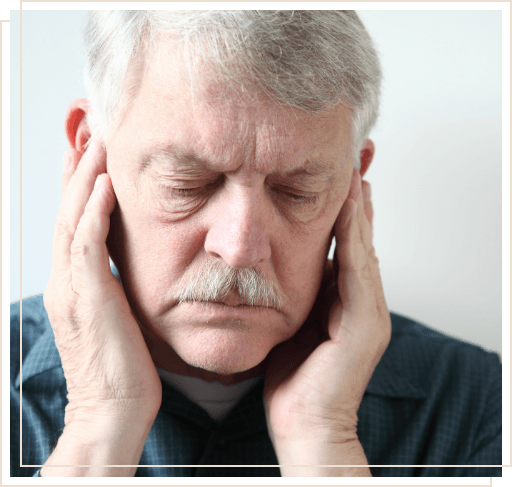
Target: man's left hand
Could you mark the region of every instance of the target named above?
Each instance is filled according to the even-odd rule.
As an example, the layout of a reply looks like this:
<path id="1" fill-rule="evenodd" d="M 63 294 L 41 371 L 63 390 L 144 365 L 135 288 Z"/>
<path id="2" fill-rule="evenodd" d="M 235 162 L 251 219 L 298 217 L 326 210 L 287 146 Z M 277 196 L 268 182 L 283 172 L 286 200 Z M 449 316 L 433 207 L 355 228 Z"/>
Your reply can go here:
<path id="1" fill-rule="evenodd" d="M 324 308 L 325 321 L 309 320 L 293 338 L 275 348 L 270 356 L 265 378 L 264 395 L 269 433 L 275 449 L 283 475 L 325 475 L 370 476 L 368 468 L 288 469 L 282 465 L 367 465 L 367 461 L 357 435 L 357 413 L 364 393 L 374 371 L 389 343 L 391 334 L 391 322 L 383 291 L 378 262 L 372 242 L 372 226 L 373 214 L 369 184 L 362 181 L 358 171 L 354 170 L 349 193 L 334 227 L 337 246 L 335 251 L 333 284 L 325 296 L 318 296 Z"/>

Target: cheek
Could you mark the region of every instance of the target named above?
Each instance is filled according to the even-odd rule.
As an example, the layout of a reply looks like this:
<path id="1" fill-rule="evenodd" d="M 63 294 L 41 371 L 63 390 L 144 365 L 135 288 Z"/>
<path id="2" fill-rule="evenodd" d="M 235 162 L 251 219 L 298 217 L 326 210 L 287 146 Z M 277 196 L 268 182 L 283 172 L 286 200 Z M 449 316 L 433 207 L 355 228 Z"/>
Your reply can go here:
<path id="1" fill-rule="evenodd" d="M 117 204 L 112 219 L 112 231 L 118 235 L 117 240 L 123 242 L 123 253 L 132 262 L 145 261 L 151 269 L 170 261 L 175 267 L 181 260 L 187 260 L 200 239 L 200 228 L 196 225 L 191 224 L 190 219 L 183 219 L 191 214 L 175 204 L 171 209 L 169 203 L 165 204 L 166 197 L 152 179 L 129 171 L 119 171 L 117 166 L 114 166 L 111 176 L 117 199 Z"/>
<path id="2" fill-rule="evenodd" d="M 163 220 L 160 214 L 137 198 L 127 194 L 118 194 L 118 203 L 111 221 L 111 242 L 110 249 L 114 248 L 113 257 L 119 268 L 126 291 L 132 304 L 142 315 L 147 316 L 160 313 L 175 295 L 181 279 L 202 247 L 204 238 L 201 227 L 189 219 L 173 223 Z"/>
<path id="3" fill-rule="evenodd" d="M 154 218 L 164 224 L 169 224 L 179 222 L 190 217 L 197 212 L 206 204 L 208 195 L 202 193 L 187 197 L 175 194 L 178 190 L 170 185 L 166 185 L 154 178 L 148 177 L 143 180 L 142 185 L 147 207 L 152 213 Z M 202 189 L 205 189 L 204 193 L 209 193 L 206 189 L 201 186 Z"/>
<path id="4" fill-rule="evenodd" d="M 125 253 L 129 258 L 130 263 L 135 264 L 140 268 L 146 268 L 153 271 L 168 273 L 171 268 L 176 272 L 182 272 L 191 262 L 201 247 L 204 240 L 201 229 L 189 220 L 171 223 L 155 216 L 153 212 L 142 209 L 136 211 L 126 208 L 120 207 L 120 220 L 123 231 L 123 238 Z"/>
<path id="5" fill-rule="evenodd" d="M 292 236 L 288 233 L 288 239 L 283 239 L 274 250 L 273 257 L 273 266 L 275 270 L 277 279 L 288 301 L 288 309 L 293 319 L 293 323 L 303 323 L 306 319 L 318 294 L 325 268 L 326 261 L 331 241 L 331 220 L 327 220 L 322 226 L 318 226 L 310 233 Z"/>
<path id="6" fill-rule="evenodd" d="M 320 286 L 333 236 L 333 228 L 348 192 L 348 186 L 344 184 L 337 184 L 329 194 L 327 199 L 326 206 L 318 218 L 306 225 L 297 227 L 295 231 L 287 233 L 287 239 L 282 239 L 279 245 L 281 251 L 275 255 L 276 260 L 274 268 L 278 271 L 278 278 L 287 288 L 287 293 L 297 310 L 302 310 L 301 319 L 305 319 L 316 298 Z"/>

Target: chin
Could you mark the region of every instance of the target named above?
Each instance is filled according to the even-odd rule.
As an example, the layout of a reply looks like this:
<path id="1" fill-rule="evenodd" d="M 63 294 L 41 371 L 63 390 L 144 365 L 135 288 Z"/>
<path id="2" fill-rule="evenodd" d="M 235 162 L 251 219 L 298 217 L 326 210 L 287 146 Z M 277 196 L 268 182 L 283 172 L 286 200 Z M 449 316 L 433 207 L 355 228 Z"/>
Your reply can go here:
<path id="1" fill-rule="evenodd" d="M 193 337 L 186 339 L 175 338 L 171 346 L 181 359 L 189 365 L 221 375 L 229 375 L 244 372 L 255 367 L 261 363 L 275 344 L 268 341 L 268 337 L 254 337 L 242 331 L 230 330 L 209 330 L 197 334 Z"/>

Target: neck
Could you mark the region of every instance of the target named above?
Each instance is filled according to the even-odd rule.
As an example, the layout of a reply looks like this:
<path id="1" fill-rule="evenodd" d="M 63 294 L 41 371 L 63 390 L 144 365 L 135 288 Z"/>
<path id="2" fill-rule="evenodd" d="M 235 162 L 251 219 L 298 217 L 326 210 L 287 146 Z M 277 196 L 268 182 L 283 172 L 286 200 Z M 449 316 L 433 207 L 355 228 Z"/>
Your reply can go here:
<path id="1" fill-rule="evenodd" d="M 174 367 L 168 363 L 160 365 L 155 360 L 155 365 L 159 368 L 181 375 L 198 378 L 210 382 L 218 382 L 224 385 L 230 385 L 262 375 L 264 371 L 263 363 L 253 368 L 246 371 L 228 375 L 223 375 L 191 366 L 182 361 L 185 366 L 183 367 Z"/>

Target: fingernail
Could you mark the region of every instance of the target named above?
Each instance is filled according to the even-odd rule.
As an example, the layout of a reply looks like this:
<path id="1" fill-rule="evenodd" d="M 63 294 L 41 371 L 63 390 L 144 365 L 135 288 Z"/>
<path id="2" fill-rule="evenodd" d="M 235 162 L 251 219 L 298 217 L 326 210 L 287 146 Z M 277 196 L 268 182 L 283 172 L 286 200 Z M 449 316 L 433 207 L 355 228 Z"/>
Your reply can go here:
<path id="1" fill-rule="evenodd" d="M 73 149 L 69 149 L 64 153 L 63 158 L 63 167 L 64 171 L 69 171 L 72 165 L 74 153 Z"/>

